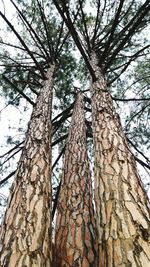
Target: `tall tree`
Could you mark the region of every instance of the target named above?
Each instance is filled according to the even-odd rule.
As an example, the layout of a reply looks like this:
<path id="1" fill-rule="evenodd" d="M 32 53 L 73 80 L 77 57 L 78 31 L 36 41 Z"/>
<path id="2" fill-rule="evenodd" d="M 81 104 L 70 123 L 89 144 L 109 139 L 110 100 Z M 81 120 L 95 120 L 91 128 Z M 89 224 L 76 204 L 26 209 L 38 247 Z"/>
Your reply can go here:
<path id="1" fill-rule="evenodd" d="M 24 32 L 19 32 L 6 15 L 0 12 L 0 15 L 17 38 L 20 44 L 15 45 L 2 41 L 0 42 L 6 46 L 15 48 L 22 52 L 11 56 L 7 53 L 3 53 L 2 59 L 4 70 L 2 70 L 3 86 L 4 91 L 12 90 L 14 98 L 14 89 L 33 106 L 33 110 L 25 140 L 6 153 L 7 155 L 24 143 L 24 146 L 14 179 L 12 191 L 3 224 L 1 234 L 0 266 L 51 266 L 52 258 L 51 244 L 52 238 L 52 186 L 51 150 L 53 145 L 51 141 L 53 133 L 57 131 L 59 123 L 61 125 L 60 117 L 63 122 L 63 114 L 54 119 L 53 126 L 51 122 L 52 110 L 52 92 L 54 85 L 54 76 L 57 80 L 59 75 L 65 76 L 69 66 L 73 66 L 74 60 L 69 64 L 69 59 L 71 62 L 71 56 L 64 54 L 64 41 L 66 46 L 70 45 L 67 41 L 68 34 L 64 28 L 61 22 L 55 23 L 55 19 L 47 20 L 45 10 L 40 1 L 32 1 L 26 2 L 24 7 L 24 1 L 20 5 L 21 8 L 11 0 L 11 2 L 15 8 L 24 28 Z M 65 60 L 68 64 L 64 71 L 63 67 L 59 73 L 58 66 L 63 65 Z M 32 99 L 33 94 L 38 96 L 36 103 Z M 25 15 L 25 9 L 31 7 L 30 12 Z M 32 22 L 30 22 L 30 15 L 34 13 Z M 57 62 L 57 78 L 56 75 L 56 60 Z M 26 31 L 26 38 L 23 37 Z M 57 87 L 59 83 L 55 81 Z M 57 33 L 57 27 L 60 29 Z M 67 85 L 67 77 L 65 80 Z M 61 86 L 65 85 L 61 82 Z M 54 143 L 58 143 L 56 139 Z M 28 96 L 28 91 L 31 92 Z M 6 178 L 2 183 L 6 181 Z"/>
<path id="2" fill-rule="evenodd" d="M 52 200 L 51 191 L 51 135 L 52 131 L 51 122 L 52 93 L 54 66 L 52 66 L 47 73 L 47 79 L 34 107 L 29 125 L 23 150 L 15 176 L 15 180 L 10 197 L 1 232 L 1 239 L 0 266 L 6 267 L 7 266 L 45 266 L 51 266 L 52 257 L 51 244 L 51 198 Z"/>
<path id="3" fill-rule="evenodd" d="M 128 146 L 127 140 L 123 132 L 119 116 L 114 108 L 113 101 L 107 90 L 106 82 L 101 72 L 97 66 L 96 60 L 93 55 L 92 63 L 96 73 L 97 81 L 93 83 L 91 87 L 92 100 L 93 135 L 95 158 L 95 193 L 97 220 L 97 224 L 99 235 L 99 266 L 117 266 L 121 265 L 128 266 L 149 266 L 150 262 L 150 242 L 149 238 L 150 232 L 150 204 L 138 174 L 135 160 Z"/>
<path id="4" fill-rule="evenodd" d="M 85 61 L 87 67 L 92 77 L 91 88 L 92 120 L 95 166 L 95 191 L 96 213 L 97 226 L 99 235 L 99 266 L 148 266 L 150 263 L 150 208 L 148 200 L 137 172 L 135 160 L 130 151 L 124 134 L 121 125 L 119 116 L 116 112 L 114 107 L 112 98 L 108 90 L 107 83 L 111 84 L 114 81 L 123 73 L 133 60 L 139 56 L 149 45 L 139 49 L 124 63 L 116 62 L 124 49 L 131 49 L 133 36 L 139 32 L 147 22 L 147 16 L 150 6 L 148 1 L 144 2 L 131 17 L 128 23 L 124 25 L 124 14 L 129 16 L 129 9 L 126 10 L 125 1 L 120 1 L 116 7 L 114 18 L 108 19 L 107 23 L 109 26 L 108 32 L 104 32 L 101 27 L 102 19 L 100 9 L 101 1 L 96 1 L 99 8 L 95 22 L 94 34 L 90 35 L 88 31 L 88 18 L 85 14 L 84 7 L 84 1 L 79 1 L 81 16 L 81 20 L 83 24 L 83 28 L 76 28 L 72 23 L 70 10 L 67 4 L 54 0 L 54 3 L 69 29 L 73 39 Z M 112 68 L 116 69 L 119 68 L 120 72 L 112 81 L 106 80 L 105 76 L 110 72 Z M 103 12 L 104 16 L 112 7 L 105 1 Z M 79 30 L 84 32 L 81 40 L 79 36 Z"/>
<path id="5" fill-rule="evenodd" d="M 86 144 L 86 128 L 84 114 L 83 94 L 79 93 L 74 108 L 70 128 L 66 146 L 63 173 L 61 183 L 61 187 L 58 202 L 56 226 L 55 255 L 55 262 L 54 266 L 84 266 L 82 267 L 91 266 L 97 266 L 96 230 L 94 210 L 92 200 L 92 183 L 88 159 Z"/>

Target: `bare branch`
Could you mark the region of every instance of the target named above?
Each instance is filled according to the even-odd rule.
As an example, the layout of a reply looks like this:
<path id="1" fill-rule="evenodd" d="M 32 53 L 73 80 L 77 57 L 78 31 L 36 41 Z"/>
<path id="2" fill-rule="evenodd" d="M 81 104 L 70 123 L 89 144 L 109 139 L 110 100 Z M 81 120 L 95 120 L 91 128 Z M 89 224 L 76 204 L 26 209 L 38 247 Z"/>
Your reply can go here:
<path id="1" fill-rule="evenodd" d="M 112 41 L 114 33 L 118 24 L 119 19 L 121 11 L 122 11 L 123 5 L 125 1 L 126 0 L 124 0 L 120 1 L 120 2 L 116 15 L 112 24 L 112 26 L 110 30 L 110 34 L 105 46 L 105 49 L 101 56 L 99 60 L 99 63 L 104 61 L 106 57 L 109 50 L 110 45 Z"/>
<path id="2" fill-rule="evenodd" d="M 30 23 L 29 23 L 24 15 L 19 9 L 16 5 L 13 0 L 10 0 L 16 9 L 20 16 L 27 25 L 29 29 L 34 35 L 38 42 L 41 46 L 41 47 L 45 53 L 48 58 L 49 58 L 49 53 L 48 55 L 47 51 L 44 46 L 42 41 L 40 39 L 38 35 L 33 28 Z M 40 50 L 44 56 L 45 56 L 42 51 L 41 48 Z M 32 37 L 34 40 L 35 42 L 35 39 L 33 37 L 32 35 Z"/>
<path id="3" fill-rule="evenodd" d="M 132 37 L 136 30 L 142 22 L 144 17 L 148 14 L 150 8 L 150 4 L 148 7 L 149 1 L 147 0 L 139 10 L 140 11 L 136 13 L 137 20 L 133 24 L 133 25 L 131 24 L 132 26 L 129 30 L 128 32 L 117 47 L 112 54 L 110 58 L 106 64 L 105 69 L 106 71 L 108 68 L 112 63 L 117 54 L 121 51 L 130 38 Z M 137 15 L 137 14 L 140 14 L 138 18 Z M 134 18 L 130 21 L 130 24 L 132 20 L 134 20 Z M 109 48 L 112 49 L 112 47 Z"/>
<path id="4" fill-rule="evenodd" d="M 127 98 L 122 99 L 120 98 L 112 97 L 113 100 L 118 101 L 126 102 L 131 101 L 149 101 L 150 99 L 150 98 L 131 98 L 125 99 Z"/>
<path id="5" fill-rule="evenodd" d="M 143 152 L 138 149 L 136 145 L 134 145 L 132 141 L 128 138 L 126 137 L 128 142 L 129 142 L 138 153 L 142 155 L 147 162 L 149 162 L 150 165 L 150 160 L 145 156 Z"/>
<path id="6" fill-rule="evenodd" d="M 4 183 L 8 181 L 8 179 L 9 179 L 15 174 L 16 170 L 12 172 L 6 177 L 4 179 L 0 181 L 0 186 L 4 184 Z"/>
<path id="7" fill-rule="evenodd" d="M 8 151 L 2 155 L 0 155 L 0 158 L 2 158 L 6 156 L 15 150 L 21 146 L 19 145 L 21 145 L 25 142 L 24 141 L 20 142 L 20 143 L 16 145 Z"/>
<path id="8" fill-rule="evenodd" d="M 65 8 L 65 10 L 61 8 L 56 0 L 53 0 L 53 2 L 56 7 L 62 18 L 65 22 L 69 30 L 76 45 L 84 59 L 88 69 L 89 69 L 91 75 L 94 81 L 95 80 L 96 80 L 95 72 L 94 71 L 90 63 L 85 51 L 84 50 L 81 44 L 78 34 L 75 29 L 69 14 L 68 8 L 66 6 L 64 2 Z M 64 13 L 64 11 L 66 13 L 66 17 Z"/>
<path id="9" fill-rule="evenodd" d="M 16 36 L 22 45 L 30 56 L 39 70 L 42 75 L 41 79 L 46 79 L 46 78 L 45 74 L 43 70 L 39 64 L 36 59 L 33 55 L 33 54 L 25 43 L 21 37 L 15 29 L 14 27 L 1 11 L 0 10 L 0 15 L 5 21 Z"/>
<path id="10" fill-rule="evenodd" d="M 23 93 L 23 91 L 22 91 L 17 87 L 3 74 L 2 76 L 4 80 L 8 83 L 21 95 L 32 105 L 35 106 L 35 104 L 28 96 Z"/>

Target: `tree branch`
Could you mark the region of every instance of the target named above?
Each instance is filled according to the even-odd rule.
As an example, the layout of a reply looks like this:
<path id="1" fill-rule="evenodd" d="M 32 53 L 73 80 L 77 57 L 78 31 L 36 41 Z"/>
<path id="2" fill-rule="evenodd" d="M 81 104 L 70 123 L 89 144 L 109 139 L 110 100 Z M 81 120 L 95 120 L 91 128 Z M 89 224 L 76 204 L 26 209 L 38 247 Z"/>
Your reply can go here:
<path id="1" fill-rule="evenodd" d="M 31 31 L 34 35 L 38 42 L 41 46 L 41 47 L 45 53 L 48 58 L 49 58 L 49 54 L 48 54 L 46 49 L 45 48 L 38 35 L 34 30 L 30 23 L 29 23 L 24 15 L 19 9 L 16 5 L 13 0 L 10 0 L 18 12 L 20 16 L 20 18 L 21 16 L 23 20 L 27 25 Z M 42 53 L 43 53 L 41 49 L 39 48 Z M 45 58 L 45 55 L 44 56 Z"/>
<path id="2" fill-rule="evenodd" d="M 19 146 L 23 144 L 25 142 L 23 141 L 18 144 L 16 145 L 15 146 L 5 153 L 1 155 L 0 154 L 0 158 L 2 158 L 6 156 L 12 152 L 16 149 L 20 147 Z"/>
<path id="3" fill-rule="evenodd" d="M 2 76 L 4 80 L 8 83 L 21 95 L 32 105 L 35 106 L 35 104 L 28 96 L 23 93 L 23 91 L 22 91 L 16 86 L 3 74 Z"/>
<path id="4" fill-rule="evenodd" d="M 46 79 L 46 78 L 45 74 L 43 70 L 39 64 L 36 59 L 33 55 L 33 54 L 25 43 L 21 37 L 15 29 L 14 27 L 2 13 L 0 10 L 0 15 L 5 21 L 16 36 L 22 45 L 25 49 L 26 51 L 30 56 L 35 64 L 42 75 L 41 79 Z"/>
<path id="5" fill-rule="evenodd" d="M 102 54 L 99 60 L 99 65 L 100 65 L 102 61 L 103 63 L 108 53 L 109 48 L 111 43 L 113 39 L 114 33 L 118 24 L 120 14 L 122 10 L 123 5 L 125 1 L 126 0 L 121 0 L 119 4 L 119 5 L 116 15 L 112 24 L 112 26 L 110 30 L 110 34 L 105 46 L 104 52 Z"/>
<path id="6" fill-rule="evenodd" d="M 124 46 L 133 35 L 135 32 L 135 31 L 139 26 L 142 22 L 143 18 L 147 15 L 149 11 L 149 7 L 147 6 L 149 2 L 148 0 L 147 0 L 143 6 L 141 6 L 145 9 L 143 10 L 142 10 L 140 15 L 137 19 L 135 23 L 133 24 L 131 28 L 121 42 L 116 49 L 115 49 L 107 63 L 106 62 L 105 70 L 107 70 L 110 65 L 111 65 L 117 54 L 121 51 Z"/>
<path id="7" fill-rule="evenodd" d="M 94 71 L 84 50 L 82 46 L 78 35 L 74 27 L 71 19 L 67 8 L 65 4 L 65 12 L 67 16 L 67 18 L 64 14 L 64 10 L 62 10 L 56 0 L 53 0 L 53 2 L 59 13 L 64 21 L 65 21 L 66 25 L 68 28 L 76 45 L 84 59 L 87 67 L 88 68 L 91 75 L 94 81 L 95 80 L 96 80 L 95 72 Z"/>
<path id="8" fill-rule="evenodd" d="M 0 182 L 0 187 L 2 185 L 15 174 L 16 170 L 12 172 L 6 177 L 2 180 Z"/>
<path id="9" fill-rule="evenodd" d="M 118 101 L 126 102 L 131 101 L 149 101 L 150 99 L 150 98 L 131 98 L 125 99 L 124 97 L 124 99 L 113 97 L 112 98 L 113 100 Z"/>
<path id="10" fill-rule="evenodd" d="M 68 137 L 68 133 L 62 136 L 56 140 L 52 142 L 52 147 L 59 143 Z"/>
<path id="11" fill-rule="evenodd" d="M 144 157 L 146 161 L 150 163 L 150 160 L 138 149 L 136 145 L 134 145 L 132 141 L 128 138 L 126 137 L 128 142 L 132 145 L 135 150 Z"/>

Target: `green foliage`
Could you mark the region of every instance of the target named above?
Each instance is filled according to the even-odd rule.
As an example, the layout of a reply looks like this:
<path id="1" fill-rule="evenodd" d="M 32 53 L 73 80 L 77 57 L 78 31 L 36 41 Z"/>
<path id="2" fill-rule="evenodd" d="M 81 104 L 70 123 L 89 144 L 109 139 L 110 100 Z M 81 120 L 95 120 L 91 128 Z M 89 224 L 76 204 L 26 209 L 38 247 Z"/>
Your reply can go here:
<path id="1" fill-rule="evenodd" d="M 56 90 L 55 95 L 61 102 L 59 108 L 63 110 L 64 109 L 69 105 L 72 100 L 72 96 L 70 94 L 71 91 L 73 91 L 73 85 L 75 72 L 76 68 L 76 64 L 75 60 L 71 54 L 63 53 L 65 54 L 62 54 L 59 60 L 59 66 L 57 71 L 55 77 Z"/>

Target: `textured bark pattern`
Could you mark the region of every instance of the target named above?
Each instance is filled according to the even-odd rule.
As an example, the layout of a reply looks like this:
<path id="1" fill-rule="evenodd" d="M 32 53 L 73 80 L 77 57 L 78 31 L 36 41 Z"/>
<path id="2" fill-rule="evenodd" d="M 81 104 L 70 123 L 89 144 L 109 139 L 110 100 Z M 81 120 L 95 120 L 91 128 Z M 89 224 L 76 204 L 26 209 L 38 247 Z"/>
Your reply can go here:
<path id="1" fill-rule="evenodd" d="M 95 225 L 94 212 L 92 202 L 92 192 L 91 177 L 90 173 L 86 145 L 86 130 L 83 106 L 83 99 L 81 94 L 79 94 L 74 108 L 65 155 L 64 172 L 63 171 L 62 184 L 59 198 L 56 228 L 55 250 L 56 258 L 55 266 L 60 267 L 73 267 L 78 266 L 87 267 L 91 266 L 96 267 L 96 260 L 95 251 L 96 247 L 95 242 Z"/>
<path id="2" fill-rule="evenodd" d="M 97 225 L 99 234 L 99 256 L 100 260 L 99 265 L 101 267 L 116 267 L 120 266 L 129 267 L 129 266 L 136 267 L 150 267 L 150 206 L 146 194 L 143 189 L 143 186 L 137 173 L 136 164 L 134 158 L 129 150 L 127 142 L 122 129 L 119 117 L 115 110 L 111 96 L 106 90 L 106 84 L 105 80 L 96 64 L 94 56 L 92 62 L 96 73 L 97 81 L 93 83 L 91 87 L 92 103 L 92 112 L 93 132 L 95 156 L 95 193 Z"/>
<path id="3" fill-rule="evenodd" d="M 3 267 L 51 267 L 51 188 L 51 182 L 50 178 L 51 174 L 51 124 L 50 119 L 51 113 L 52 91 L 52 77 L 54 70 L 54 65 L 48 70 L 47 79 L 43 88 L 37 100 L 36 106 L 33 109 L 26 136 L 26 141 L 19 163 L 10 197 L 9 203 L 2 227 L 1 238 L 0 266 Z"/>

